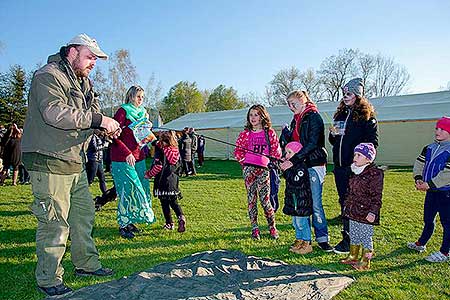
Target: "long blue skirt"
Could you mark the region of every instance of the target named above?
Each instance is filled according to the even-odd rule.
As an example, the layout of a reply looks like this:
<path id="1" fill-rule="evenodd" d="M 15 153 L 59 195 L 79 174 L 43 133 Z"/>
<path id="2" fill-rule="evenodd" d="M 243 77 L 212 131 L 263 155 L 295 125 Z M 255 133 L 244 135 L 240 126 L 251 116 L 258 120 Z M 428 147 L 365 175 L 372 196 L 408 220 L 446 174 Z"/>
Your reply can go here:
<path id="1" fill-rule="evenodd" d="M 144 223 L 150 224 L 156 221 L 154 213 L 152 209 L 152 204 L 150 190 L 149 180 L 143 177 L 146 169 L 145 160 L 143 160 L 136 163 L 134 167 L 125 162 L 112 162 L 111 166 L 111 170 L 119 201 L 118 200 L 117 218 L 119 226 L 124 227 L 129 224 Z"/>

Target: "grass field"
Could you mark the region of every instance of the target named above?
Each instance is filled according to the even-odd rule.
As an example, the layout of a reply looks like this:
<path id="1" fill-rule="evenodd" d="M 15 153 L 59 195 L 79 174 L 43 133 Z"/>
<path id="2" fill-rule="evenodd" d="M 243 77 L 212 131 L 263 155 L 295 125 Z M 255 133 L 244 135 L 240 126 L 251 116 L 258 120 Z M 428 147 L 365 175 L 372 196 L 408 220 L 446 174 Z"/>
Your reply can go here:
<path id="1" fill-rule="evenodd" d="M 153 205 L 158 221 L 154 224 L 144 227 L 143 233 L 131 241 L 122 239 L 118 234 L 115 211 L 116 203 L 109 203 L 97 214 L 94 235 L 103 265 L 115 269 L 114 280 L 152 267 L 161 263 L 173 261 L 196 252 L 219 249 L 239 250 L 246 254 L 281 260 L 291 264 L 304 264 L 355 277 L 356 282 L 335 297 L 335 299 L 450 299 L 450 267 L 448 263 L 432 264 L 423 260 L 427 253 L 438 250 L 442 239 L 442 231 L 439 221 L 432 239 L 427 246 L 428 252 L 421 254 L 415 253 L 405 247 L 407 241 L 414 241 L 420 234 L 422 227 L 422 210 L 424 194 L 415 190 L 411 178 L 411 169 L 403 168 L 390 169 L 386 172 L 381 224 L 375 230 L 374 245 L 376 253 L 371 271 L 361 273 L 339 263 L 340 255 L 321 252 L 314 242 L 314 253 L 303 256 L 291 254 L 287 249 L 294 239 L 294 231 L 290 224 L 290 217 L 277 213 L 277 223 L 281 238 L 275 241 L 269 238 L 266 223 L 260 208 L 259 218 L 263 236 L 261 241 L 255 241 L 250 238 L 250 226 L 246 209 L 246 194 L 239 166 L 235 162 L 219 161 L 207 161 L 196 177 L 182 178 L 181 185 L 184 197 L 180 203 L 187 217 L 187 230 L 184 234 L 162 230 L 163 219 L 159 200 L 153 199 Z M 36 290 L 34 271 L 36 261 L 34 236 L 36 223 L 28 208 L 32 198 L 30 186 L 6 186 L 0 187 L 0 272 L 1 276 L 0 299 L 42 299 L 43 295 Z M 324 189 L 324 206 L 329 224 L 331 244 L 336 244 L 340 239 L 340 226 L 337 220 L 339 209 L 332 173 L 327 173 Z M 63 261 L 66 272 L 64 276 L 66 284 L 75 289 L 112 279 L 80 278 L 73 276 L 73 268 L 68 250 Z M 92 187 L 93 195 L 100 194 L 96 181 Z M 109 176 L 108 186 L 113 185 Z"/>

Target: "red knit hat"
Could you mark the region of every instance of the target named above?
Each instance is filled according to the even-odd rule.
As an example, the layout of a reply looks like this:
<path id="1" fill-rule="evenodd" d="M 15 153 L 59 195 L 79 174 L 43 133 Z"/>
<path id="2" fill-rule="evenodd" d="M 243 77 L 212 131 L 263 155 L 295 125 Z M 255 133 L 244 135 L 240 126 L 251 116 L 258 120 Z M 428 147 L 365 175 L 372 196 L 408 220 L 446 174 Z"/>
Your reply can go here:
<path id="1" fill-rule="evenodd" d="M 450 117 L 444 116 L 437 121 L 436 128 L 439 128 L 444 130 L 450 133 Z"/>

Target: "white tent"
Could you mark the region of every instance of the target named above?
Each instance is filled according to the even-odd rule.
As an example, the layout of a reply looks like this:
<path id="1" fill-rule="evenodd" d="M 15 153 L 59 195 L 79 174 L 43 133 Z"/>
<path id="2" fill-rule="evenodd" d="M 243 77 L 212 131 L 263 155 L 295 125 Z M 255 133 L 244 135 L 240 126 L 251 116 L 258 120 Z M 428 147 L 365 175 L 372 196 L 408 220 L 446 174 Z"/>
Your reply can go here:
<path id="1" fill-rule="evenodd" d="M 415 159 L 425 144 L 432 143 L 434 136 L 434 128 L 436 120 L 444 115 L 450 115 L 450 91 L 437 92 L 369 99 L 376 109 L 379 126 L 379 145 L 376 163 L 390 165 L 412 165 Z M 206 138 L 205 157 L 227 159 L 233 159 L 233 146 L 223 144 L 207 138 L 208 137 L 221 140 L 233 144 L 245 124 L 248 107 L 244 109 L 224 111 L 196 113 L 190 113 L 168 123 L 163 127 L 180 130 L 187 126 L 195 128 L 198 134 L 203 134 Z M 292 114 L 286 106 L 267 107 L 275 130 L 279 133 L 283 124 L 289 124 L 292 119 Z M 329 127 L 333 115 L 338 104 L 337 102 L 321 102 L 317 104 L 327 129 Z M 329 162 L 332 161 L 330 145 L 326 140 L 326 146 L 329 152 Z"/>

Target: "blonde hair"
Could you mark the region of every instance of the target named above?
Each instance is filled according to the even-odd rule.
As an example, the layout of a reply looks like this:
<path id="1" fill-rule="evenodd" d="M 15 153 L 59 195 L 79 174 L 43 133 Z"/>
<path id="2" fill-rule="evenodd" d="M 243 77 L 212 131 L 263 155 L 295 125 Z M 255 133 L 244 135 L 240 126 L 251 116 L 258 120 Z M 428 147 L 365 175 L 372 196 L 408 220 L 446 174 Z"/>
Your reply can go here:
<path id="1" fill-rule="evenodd" d="M 264 106 L 259 104 L 255 104 L 257 105 L 252 105 L 249 109 L 247 113 L 247 122 L 245 126 L 246 129 L 250 130 L 254 129 L 250 122 L 250 111 L 252 110 L 256 110 L 261 119 L 261 124 L 264 129 L 270 129 L 272 124 L 271 123 L 270 115 L 269 114 Z"/>
<path id="2" fill-rule="evenodd" d="M 313 100 L 310 97 L 307 91 L 305 90 L 294 90 L 290 92 L 289 93 L 286 98 L 286 103 L 290 98 L 300 99 L 304 97 L 306 98 L 306 102 L 304 103 L 312 103 L 314 104 Z"/>
<path id="3" fill-rule="evenodd" d="M 131 101 L 131 100 L 135 99 L 139 92 L 144 92 L 144 90 L 141 86 L 137 85 L 132 85 L 128 90 L 126 94 L 125 101 L 125 103 L 130 103 Z"/>

